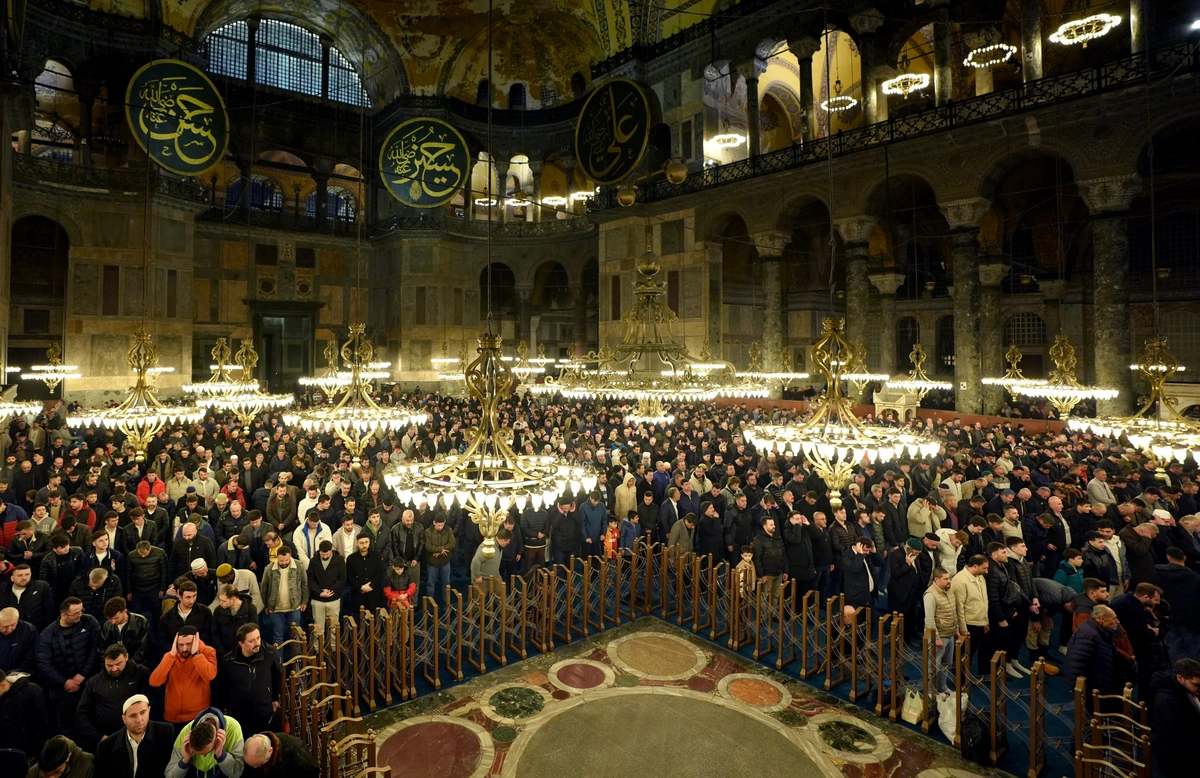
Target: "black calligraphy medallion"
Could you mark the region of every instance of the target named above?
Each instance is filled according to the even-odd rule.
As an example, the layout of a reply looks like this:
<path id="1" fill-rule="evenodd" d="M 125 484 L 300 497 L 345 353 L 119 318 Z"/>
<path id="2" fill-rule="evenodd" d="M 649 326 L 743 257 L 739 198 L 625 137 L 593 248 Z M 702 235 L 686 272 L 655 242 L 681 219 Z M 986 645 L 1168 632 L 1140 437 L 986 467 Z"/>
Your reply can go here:
<path id="1" fill-rule="evenodd" d="M 181 175 L 198 175 L 206 172 L 221 162 L 227 146 L 229 133 L 227 111 L 221 96 L 209 78 L 201 71 L 189 64 L 178 60 L 165 59 L 151 62 L 141 68 L 130 80 L 126 95 L 126 113 L 131 132 L 147 155 L 163 168 Z"/>
<path id="2" fill-rule="evenodd" d="M 457 130 L 445 122 L 435 118 L 419 117 L 403 122 L 390 132 L 380 150 L 379 168 L 384 185 L 391 194 L 404 204 L 420 208 L 433 208 L 447 203 L 465 186 L 469 185 L 470 159 L 466 142 Z"/>
<path id="3" fill-rule="evenodd" d="M 614 79 L 603 84 L 591 94 L 581 111 L 576 130 L 576 157 L 586 175 L 597 184 L 612 184 L 624 180 L 636 167 L 644 154 L 648 141 L 650 121 L 650 105 L 642 88 L 634 82 L 626 79 Z"/>

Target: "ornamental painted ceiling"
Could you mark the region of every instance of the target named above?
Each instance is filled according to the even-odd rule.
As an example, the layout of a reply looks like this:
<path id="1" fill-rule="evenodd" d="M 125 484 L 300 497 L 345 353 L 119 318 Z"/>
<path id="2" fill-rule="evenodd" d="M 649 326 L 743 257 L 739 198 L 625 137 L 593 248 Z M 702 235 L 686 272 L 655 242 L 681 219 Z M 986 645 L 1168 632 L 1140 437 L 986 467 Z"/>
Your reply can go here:
<path id="1" fill-rule="evenodd" d="M 386 99 L 401 93 L 446 94 L 474 103 L 477 86 L 487 73 L 487 0 L 157 0 L 74 0 L 100 12 L 142 19 L 148 15 L 199 41 L 221 25 L 257 14 L 289 21 L 331 38 L 335 46 L 366 76 L 372 97 Z M 634 44 L 657 41 L 707 18 L 716 7 L 732 4 L 729 0 L 494 0 L 494 88 L 502 91 L 512 84 L 525 83 L 531 108 L 563 103 L 572 99 L 571 78 L 577 72 L 590 81 L 589 66 Z"/>

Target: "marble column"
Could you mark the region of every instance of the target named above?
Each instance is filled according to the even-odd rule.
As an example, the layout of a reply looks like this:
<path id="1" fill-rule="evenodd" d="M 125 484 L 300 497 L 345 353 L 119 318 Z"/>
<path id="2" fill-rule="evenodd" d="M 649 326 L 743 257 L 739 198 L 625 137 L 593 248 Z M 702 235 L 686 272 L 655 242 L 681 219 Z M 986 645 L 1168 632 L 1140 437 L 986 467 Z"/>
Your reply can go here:
<path id="1" fill-rule="evenodd" d="M 776 372 L 781 369 L 781 357 L 788 324 L 786 312 L 783 305 L 782 254 L 791 237 L 788 233 L 781 231 L 768 231 L 754 234 L 753 238 L 763 270 L 762 289 L 764 302 L 762 339 L 761 344 L 763 369 L 768 372 Z M 770 381 L 769 389 L 773 398 L 782 398 L 782 382 Z"/>
<path id="2" fill-rule="evenodd" d="M 568 156 L 560 156 L 560 162 L 563 166 L 566 184 L 568 203 L 563 209 L 569 213 L 575 213 L 579 203 L 572 196 L 575 190 L 574 174 L 575 166 L 575 161 L 574 157 Z"/>
<path id="3" fill-rule="evenodd" d="M 1044 345 L 1047 349 L 1055 336 L 1064 330 L 1061 314 L 1061 303 L 1065 288 L 1065 281 L 1058 279 L 1037 282 L 1043 296 L 1047 337 L 1047 341 Z"/>
<path id="4" fill-rule="evenodd" d="M 76 163 L 82 166 L 90 167 L 92 163 L 90 143 L 91 139 L 92 121 L 94 102 L 94 96 L 81 94 L 78 95 L 80 115 Z"/>
<path id="5" fill-rule="evenodd" d="M 979 264 L 980 292 L 980 303 L 979 310 L 982 377 L 994 377 L 1002 375 L 1005 371 L 1004 354 L 1008 346 L 1003 341 L 1004 324 L 1000 301 L 1000 287 L 1009 272 L 1011 265 L 1009 258 L 1005 256 L 994 255 L 982 257 Z M 1004 388 L 997 386 L 983 386 L 984 413 L 996 414 L 1004 400 Z"/>
<path id="6" fill-rule="evenodd" d="M 964 35 L 965 42 L 970 50 L 980 49 L 994 44 L 999 41 L 999 32 L 994 28 L 988 28 L 981 31 L 969 32 Z M 989 68 L 970 68 L 974 71 L 976 97 L 994 92 L 993 69 Z"/>
<path id="7" fill-rule="evenodd" d="M 1147 50 L 1150 34 L 1153 3 L 1149 0 L 1130 0 L 1129 18 L 1131 41 L 1131 53 L 1137 54 Z"/>
<path id="8" fill-rule="evenodd" d="M 737 72 L 745 79 L 746 89 L 746 111 L 748 146 L 748 157 L 752 159 L 758 156 L 761 151 L 761 130 L 760 113 L 759 78 L 766 69 L 766 62 L 756 56 L 747 61 L 737 64 Z"/>
<path id="9" fill-rule="evenodd" d="M 496 201 L 495 209 L 498 217 L 497 222 L 502 223 L 507 222 L 507 215 L 508 207 L 506 203 L 507 197 L 508 181 L 507 181 L 510 164 L 507 160 L 496 160 L 494 163 L 495 177 L 497 188 L 490 196 Z"/>
<path id="10" fill-rule="evenodd" d="M 316 184 L 315 197 L 315 215 L 318 225 L 323 225 L 328 217 L 328 188 L 329 174 L 321 171 L 313 171 L 312 176 Z"/>
<path id="11" fill-rule="evenodd" d="M 320 35 L 320 42 L 322 53 L 321 92 L 321 96 L 324 100 L 329 98 L 330 84 L 329 72 L 330 64 L 330 54 L 333 40 L 327 35 Z"/>
<path id="12" fill-rule="evenodd" d="M 940 204 L 952 233 L 951 241 L 955 346 L 955 387 L 956 409 L 959 413 L 980 413 L 982 409 L 982 396 L 979 331 L 980 325 L 979 223 L 991 204 L 986 199 L 974 198 Z"/>
<path id="13" fill-rule="evenodd" d="M 846 325 L 845 329 L 847 342 L 859 353 L 864 353 L 869 316 L 868 303 L 870 285 L 868 261 L 870 254 L 869 240 L 877 225 L 875 218 L 865 216 L 835 220 L 834 227 L 843 238 L 846 267 Z"/>
<path id="14" fill-rule="evenodd" d="M 723 261 L 723 250 L 721 244 L 715 241 L 707 241 L 702 244 L 707 268 L 707 282 L 708 300 L 706 341 L 712 353 L 723 359 L 723 277 L 722 273 Z"/>
<path id="15" fill-rule="evenodd" d="M 1042 78 L 1042 0 L 1021 0 L 1021 49 L 1022 75 L 1025 82 L 1035 81 Z"/>
<path id="16" fill-rule="evenodd" d="M 905 280 L 905 274 L 890 269 L 882 272 L 870 273 L 869 280 L 878 291 L 880 296 L 880 313 L 878 321 L 880 357 L 879 364 L 881 372 L 896 376 L 904 371 L 897 363 L 896 341 L 897 337 L 896 293 Z"/>
<path id="17" fill-rule="evenodd" d="M 517 325 L 516 329 L 517 335 L 517 342 L 525 342 L 534 350 L 531 326 L 531 315 L 533 308 L 532 302 L 533 290 L 532 285 L 520 285 L 515 288 L 518 306 Z M 536 355 L 536 349 L 531 353 Z"/>
<path id="18" fill-rule="evenodd" d="M 544 163 L 540 161 L 532 161 L 529 163 L 532 175 L 532 192 L 529 193 L 531 204 L 527 209 L 527 221 L 538 222 L 541 220 L 541 200 L 542 184 L 541 175 L 544 167 Z"/>
<path id="19" fill-rule="evenodd" d="M 953 92 L 953 61 L 951 55 L 951 38 L 952 30 L 949 18 L 949 0 L 939 0 L 935 5 L 933 28 L 934 36 L 934 61 L 935 67 L 934 84 L 936 105 L 942 106 L 951 101 Z"/>
<path id="20" fill-rule="evenodd" d="M 1120 389 L 1121 395 L 1114 400 L 1097 402 L 1097 411 L 1101 415 L 1129 413 L 1134 399 L 1131 370 L 1131 336 L 1129 322 L 1129 248 L 1126 224 L 1127 212 L 1133 200 L 1141 192 L 1141 178 L 1133 173 L 1078 181 L 1079 191 L 1091 214 L 1094 283 L 1093 292 L 1092 330 L 1095 380 L 1098 385 Z"/>
<path id="21" fill-rule="evenodd" d="M 881 13 L 873 8 L 851 17 L 851 23 L 858 35 L 858 45 L 861 69 L 860 83 L 863 106 L 863 125 L 867 126 L 878 122 L 877 107 L 880 99 L 875 70 L 876 63 L 875 48 L 875 32 L 882 24 L 884 20 Z"/>
<path id="22" fill-rule="evenodd" d="M 574 318 L 574 352 L 581 356 L 587 353 L 587 305 L 586 294 L 581 284 L 572 290 L 575 299 Z"/>
<path id="23" fill-rule="evenodd" d="M 803 142 L 815 140 L 816 112 L 814 101 L 813 74 L 813 56 L 820 48 L 820 42 L 814 38 L 806 37 L 800 39 L 793 43 L 789 41 L 789 50 L 796 58 L 798 62 L 801 107 L 804 113 L 804 133 Z"/>

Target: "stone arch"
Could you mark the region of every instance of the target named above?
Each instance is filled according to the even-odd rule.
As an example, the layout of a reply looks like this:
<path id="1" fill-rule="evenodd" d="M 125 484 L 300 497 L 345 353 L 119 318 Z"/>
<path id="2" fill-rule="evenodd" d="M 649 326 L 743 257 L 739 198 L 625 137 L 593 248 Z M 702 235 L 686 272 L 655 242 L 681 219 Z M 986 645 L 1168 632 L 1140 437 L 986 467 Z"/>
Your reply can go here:
<path id="1" fill-rule="evenodd" d="M 40 216 L 51 220 L 59 224 L 66 232 L 71 246 L 84 245 L 84 240 L 82 227 L 70 210 L 60 207 L 57 203 L 53 205 L 44 199 L 44 195 L 37 195 L 25 196 L 23 192 L 22 196 L 13 198 L 12 225 L 24 217 L 33 216 Z"/>
<path id="2" fill-rule="evenodd" d="M 492 293 L 492 310 L 494 315 L 514 314 L 518 312 L 520 303 L 517 291 L 517 277 L 511 266 L 504 262 L 494 261 L 489 264 L 485 261 L 478 275 L 480 314 L 481 318 L 486 316 L 488 308 L 489 268 L 492 270 L 490 282 Z"/>
<path id="3" fill-rule="evenodd" d="M 535 310 L 567 310 L 574 302 L 574 292 L 568 272 L 563 263 L 553 259 L 548 259 L 539 264 L 533 271 L 533 278 L 531 302 Z"/>
<path id="4" fill-rule="evenodd" d="M 797 94 L 788 86 L 778 81 L 774 81 L 765 89 L 764 97 L 770 97 L 777 101 L 786 113 L 793 142 L 797 141 L 802 138 L 805 123 L 804 114 L 804 108 Z"/>
<path id="5" fill-rule="evenodd" d="M 702 219 L 698 218 L 697 223 L 707 225 L 702 233 L 696 236 L 696 240 L 713 241 L 719 241 L 722 235 L 735 220 L 740 220 L 746 227 L 749 232 L 755 222 L 744 207 L 739 205 L 722 204 L 712 215 L 705 214 Z"/>

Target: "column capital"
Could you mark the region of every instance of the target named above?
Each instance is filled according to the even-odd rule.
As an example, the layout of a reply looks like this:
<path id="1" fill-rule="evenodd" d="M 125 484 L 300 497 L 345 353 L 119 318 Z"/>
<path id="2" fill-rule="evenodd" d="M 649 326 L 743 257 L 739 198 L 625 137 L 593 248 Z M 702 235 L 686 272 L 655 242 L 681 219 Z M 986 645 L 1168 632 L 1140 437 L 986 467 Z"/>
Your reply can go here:
<path id="1" fill-rule="evenodd" d="M 979 268 L 980 284 L 984 287 L 998 287 L 1008 275 L 1011 269 L 1011 259 L 1003 254 L 980 257 Z"/>
<path id="2" fill-rule="evenodd" d="M 896 292 L 904 283 L 906 276 L 903 272 L 889 271 L 887 272 L 871 273 L 868 277 L 873 286 L 877 289 L 882 296 L 894 296 Z"/>
<path id="3" fill-rule="evenodd" d="M 872 233 L 878 225 L 878 221 L 874 217 L 863 215 L 834 220 L 833 226 L 845 243 L 867 243 Z"/>
<path id="4" fill-rule="evenodd" d="M 702 249 L 704 253 L 705 259 L 708 263 L 721 263 L 723 260 L 723 247 L 718 241 L 706 241 L 705 242 L 696 244 L 696 247 Z"/>
<path id="5" fill-rule="evenodd" d="M 1064 280 L 1058 279 L 1046 280 L 1038 281 L 1038 285 L 1046 301 L 1051 302 L 1057 301 L 1062 298 L 1066 283 Z"/>
<path id="6" fill-rule="evenodd" d="M 1142 191 L 1142 178 L 1136 174 L 1127 174 L 1077 181 L 1079 193 L 1092 215 L 1125 211 L 1129 208 L 1133 200 Z"/>
<path id="7" fill-rule="evenodd" d="M 819 40 L 809 37 L 803 37 L 794 42 L 788 41 L 788 50 L 799 60 L 812 59 L 816 52 L 820 50 L 821 44 Z"/>
<path id="8" fill-rule="evenodd" d="M 748 81 L 754 80 L 757 81 L 762 74 L 766 71 L 767 63 L 756 54 L 746 60 L 740 61 L 735 64 L 736 72 Z"/>
<path id="9" fill-rule="evenodd" d="M 851 24 L 859 35 L 873 34 L 884 22 L 884 16 L 881 12 L 874 8 L 868 8 L 857 14 L 850 17 Z"/>
<path id="10" fill-rule="evenodd" d="M 992 202 L 984 198 L 969 198 L 939 204 L 940 208 L 952 230 L 977 229 Z"/>
<path id="11" fill-rule="evenodd" d="M 751 238 L 758 252 L 760 259 L 769 259 L 781 257 L 786 246 L 791 240 L 791 234 L 780 230 L 769 230 L 753 233 Z"/>

